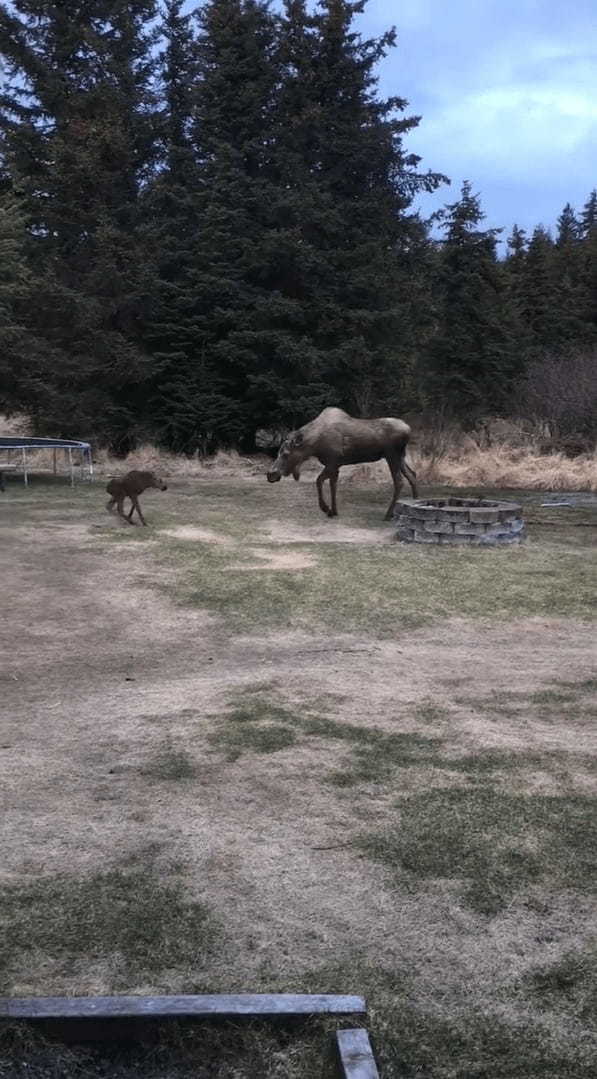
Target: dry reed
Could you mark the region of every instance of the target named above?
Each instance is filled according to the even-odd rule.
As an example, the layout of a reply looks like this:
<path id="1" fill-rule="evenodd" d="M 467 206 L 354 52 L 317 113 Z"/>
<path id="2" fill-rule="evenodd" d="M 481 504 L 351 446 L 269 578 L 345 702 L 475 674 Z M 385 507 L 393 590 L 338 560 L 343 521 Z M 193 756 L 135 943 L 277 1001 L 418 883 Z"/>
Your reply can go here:
<path id="1" fill-rule="evenodd" d="M 445 486 L 457 488 L 482 488 L 560 491 L 586 491 L 597 492 L 597 453 L 570 458 L 560 453 L 542 455 L 531 449 L 514 448 L 507 446 L 496 446 L 489 448 L 467 447 L 457 454 L 447 454 L 439 459 L 414 451 L 411 457 L 419 482 L 424 485 Z M 369 465 L 354 466 L 348 480 L 356 485 L 368 482 L 387 482 L 389 475 L 384 461 Z"/>
<path id="2" fill-rule="evenodd" d="M 527 446 L 512 445 L 511 431 L 508 441 L 481 449 L 470 437 L 460 437 L 460 444 L 440 455 L 428 454 L 412 445 L 409 457 L 417 472 L 420 484 L 465 488 L 504 488 L 536 490 L 597 492 L 597 451 L 571 458 L 556 452 L 540 454 L 530 438 Z M 244 456 L 233 450 L 221 450 L 211 457 L 177 455 L 148 444 L 142 446 L 122 459 L 113 457 L 105 450 L 98 450 L 94 455 L 94 464 L 97 474 L 102 477 L 122 474 L 132 469 L 152 470 L 165 477 L 256 476 L 265 472 L 271 459 L 265 455 Z M 343 470 L 343 480 L 355 485 L 388 482 L 387 465 L 383 462 L 352 466 Z M 10 420 L 0 416 L 0 434 L 23 434 L 27 428 L 24 417 L 15 417 Z M 52 468 L 52 451 L 38 451 L 30 460 L 32 471 Z M 302 472 L 313 475 L 319 466 L 314 460 L 305 463 Z M 416 440 L 419 446 L 425 445 L 425 440 L 419 435 Z"/>

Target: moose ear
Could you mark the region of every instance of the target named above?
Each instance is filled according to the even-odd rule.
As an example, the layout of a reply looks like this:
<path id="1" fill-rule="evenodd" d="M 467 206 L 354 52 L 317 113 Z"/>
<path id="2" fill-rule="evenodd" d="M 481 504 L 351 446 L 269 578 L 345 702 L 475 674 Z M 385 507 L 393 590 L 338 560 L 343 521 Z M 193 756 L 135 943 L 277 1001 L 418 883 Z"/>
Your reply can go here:
<path id="1" fill-rule="evenodd" d="M 302 434 L 299 430 L 293 437 L 292 442 L 293 447 L 298 447 L 302 446 L 304 439 Z"/>

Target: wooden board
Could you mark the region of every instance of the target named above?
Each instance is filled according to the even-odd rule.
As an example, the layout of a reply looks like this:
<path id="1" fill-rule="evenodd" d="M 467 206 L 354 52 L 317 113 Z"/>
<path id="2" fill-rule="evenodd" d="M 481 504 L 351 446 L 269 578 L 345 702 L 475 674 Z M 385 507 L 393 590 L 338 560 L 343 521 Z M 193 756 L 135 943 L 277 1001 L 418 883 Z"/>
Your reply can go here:
<path id="1" fill-rule="evenodd" d="M 365 1014 L 367 1005 L 362 997 L 350 995 L 276 994 L 234 994 L 228 995 L 142 996 L 0 998 L 0 1020 L 100 1020 L 149 1018 L 156 1019 L 173 1017 L 181 1018 L 298 1017 L 332 1014 Z"/>
<path id="2" fill-rule="evenodd" d="M 338 1068 L 339 1079 L 379 1079 L 379 1075 L 368 1034 L 365 1029 L 349 1029 L 337 1031 L 336 1037 Z"/>

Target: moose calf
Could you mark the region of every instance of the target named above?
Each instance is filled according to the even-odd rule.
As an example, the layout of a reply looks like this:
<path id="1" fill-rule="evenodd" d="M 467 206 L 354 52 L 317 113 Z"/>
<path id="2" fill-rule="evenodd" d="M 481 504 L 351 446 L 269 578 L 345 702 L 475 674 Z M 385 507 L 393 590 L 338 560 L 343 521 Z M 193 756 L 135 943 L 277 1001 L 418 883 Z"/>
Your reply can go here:
<path id="1" fill-rule="evenodd" d="M 155 488 L 162 491 L 167 490 L 167 485 L 152 472 L 133 470 L 121 477 L 111 479 L 105 488 L 111 497 L 105 508 L 112 513 L 115 505 L 118 515 L 133 525 L 132 517 L 135 509 L 141 522 L 145 527 L 146 522 L 142 514 L 138 499 L 139 495 L 149 488 Z M 132 504 L 128 515 L 124 514 L 123 508 L 124 500 L 128 497 Z"/>

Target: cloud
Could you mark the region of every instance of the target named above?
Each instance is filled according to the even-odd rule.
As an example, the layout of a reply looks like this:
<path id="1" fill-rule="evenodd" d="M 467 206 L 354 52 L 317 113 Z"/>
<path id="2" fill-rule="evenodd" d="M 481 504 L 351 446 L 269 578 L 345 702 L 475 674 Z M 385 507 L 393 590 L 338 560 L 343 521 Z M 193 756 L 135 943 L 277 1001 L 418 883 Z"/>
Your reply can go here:
<path id="1" fill-rule="evenodd" d="M 516 86 L 499 86 L 466 95 L 428 113 L 411 141 L 419 153 L 425 147 L 427 157 L 432 151 L 433 159 L 447 159 L 469 174 L 479 170 L 484 174 L 514 177 L 535 174 L 539 183 L 544 171 L 555 165 L 559 172 L 563 166 L 571 171 L 579 169 L 571 156 L 586 143 L 597 142 L 597 102 L 578 92 L 555 86 L 542 86 L 527 83 Z"/>
<path id="2" fill-rule="evenodd" d="M 480 195 L 490 224 L 510 227 L 515 220 L 529 229 L 539 222 L 553 223 L 567 200 L 580 207 L 597 183 L 597 52 L 591 49 L 594 38 L 594 6 L 592 0 L 570 0 L 564 8 L 533 0 L 454 0 L 448 5 L 439 0 L 399 4 L 390 0 L 372 0 L 360 21 L 366 35 L 397 22 L 399 47 L 385 59 L 380 70 L 380 91 L 385 94 L 397 93 L 409 100 L 409 112 L 422 116 L 421 125 L 409 135 L 405 146 L 422 156 L 422 165 L 448 173 L 454 185 L 422 201 L 425 213 L 456 197 L 461 181 L 469 178 Z"/>

